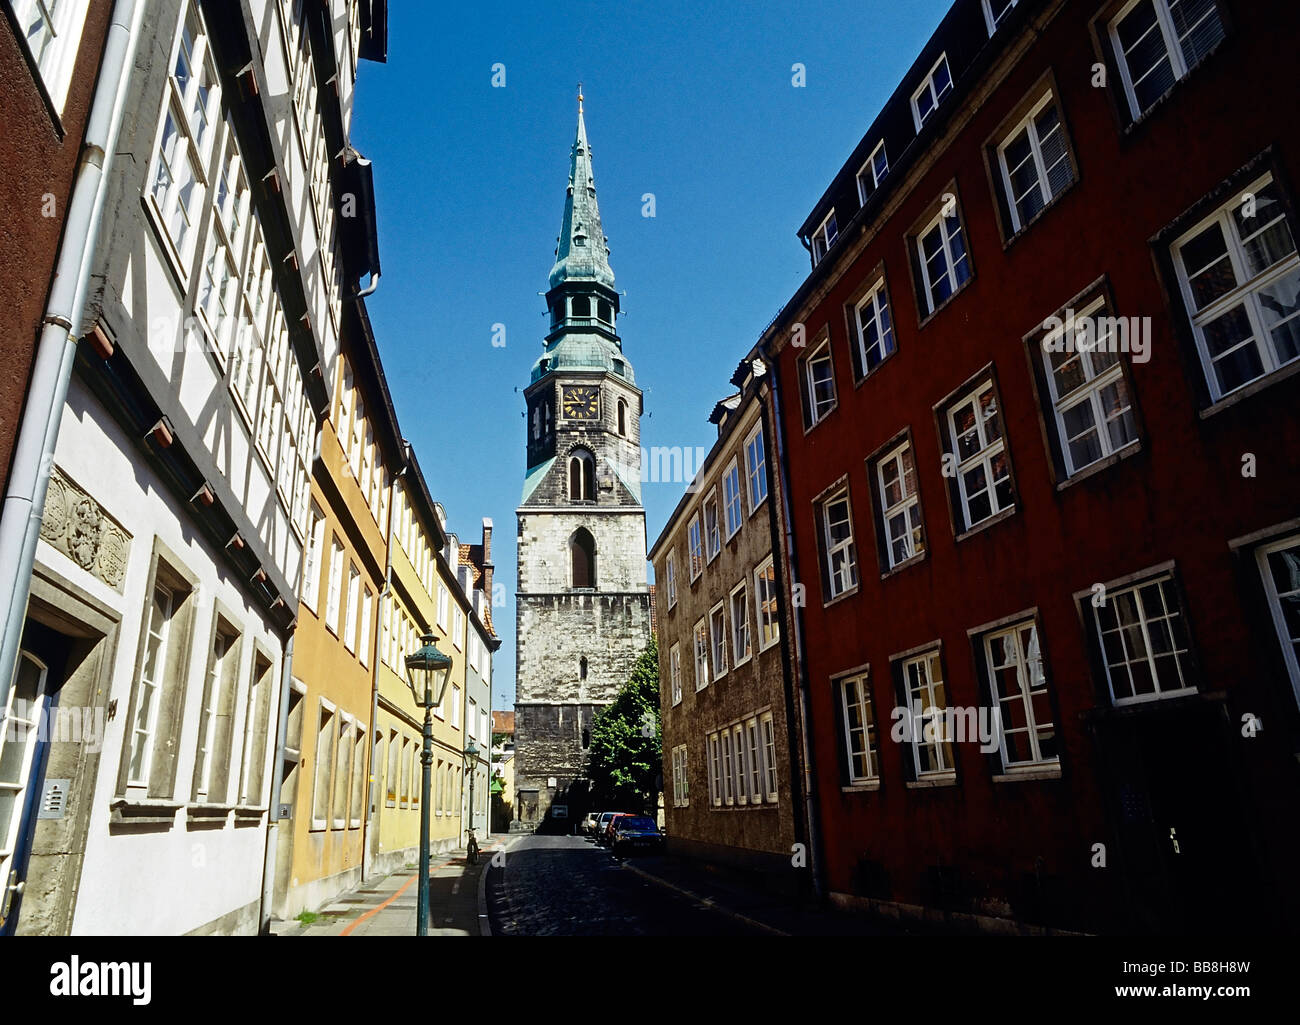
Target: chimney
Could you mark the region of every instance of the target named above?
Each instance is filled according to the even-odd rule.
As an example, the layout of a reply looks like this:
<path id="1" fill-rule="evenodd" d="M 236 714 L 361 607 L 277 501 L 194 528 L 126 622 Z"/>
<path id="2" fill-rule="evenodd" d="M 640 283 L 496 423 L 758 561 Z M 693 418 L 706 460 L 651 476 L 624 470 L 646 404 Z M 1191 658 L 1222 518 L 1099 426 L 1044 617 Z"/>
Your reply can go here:
<path id="1" fill-rule="evenodd" d="M 493 528 L 493 524 L 490 518 L 484 518 L 482 522 L 483 538 L 483 552 L 482 581 L 486 605 L 490 608 L 493 598 L 493 572 L 494 568 L 491 552 L 491 543 Z"/>

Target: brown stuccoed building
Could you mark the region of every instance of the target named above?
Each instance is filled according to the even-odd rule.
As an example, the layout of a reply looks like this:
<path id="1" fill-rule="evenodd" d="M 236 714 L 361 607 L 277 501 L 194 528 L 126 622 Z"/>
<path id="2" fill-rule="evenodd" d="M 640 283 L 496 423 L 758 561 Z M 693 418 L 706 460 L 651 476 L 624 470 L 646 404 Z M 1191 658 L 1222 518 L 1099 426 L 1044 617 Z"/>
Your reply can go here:
<path id="1" fill-rule="evenodd" d="M 663 745 L 664 800 L 670 852 L 738 869 L 773 888 L 795 893 L 804 889 L 810 880 L 797 692 L 791 689 L 784 595 L 789 593 L 779 557 L 782 497 L 774 468 L 764 363 L 746 359 L 731 380 L 738 391 L 717 404 L 710 418 L 719 430 L 716 441 L 649 554 L 656 580 Z"/>

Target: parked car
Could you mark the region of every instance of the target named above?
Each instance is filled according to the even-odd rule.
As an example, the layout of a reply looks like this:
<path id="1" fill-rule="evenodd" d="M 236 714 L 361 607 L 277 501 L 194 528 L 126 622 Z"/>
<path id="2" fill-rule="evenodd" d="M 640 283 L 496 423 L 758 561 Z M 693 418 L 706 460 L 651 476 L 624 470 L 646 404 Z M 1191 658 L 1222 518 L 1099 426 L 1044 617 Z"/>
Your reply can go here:
<path id="1" fill-rule="evenodd" d="M 584 834 L 588 836 L 594 836 L 597 821 L 602 813 L 596 812 L 591 812 L 586 815 L 581 824 L 581 829 Z"/>
<path id="2" fill-rule="evenodd" d="M 657 851 L 662 849 L 664 840 L 654 820 L 646 816 L 626 815 L 618 818 L 613 828 L 611 845 L 613 854 L 619 858 L 635 852 Z"/>
<path id="3" fill-rule="evenodd" d="M 616 824 L 620 819 L 629 815 L 631 813 L 616 813 L 610 813 L 603 828 L 598 832 L 597 843 L 603 845 L 607 845 L 611 844 L 614 833 L 614 828 Z"/>

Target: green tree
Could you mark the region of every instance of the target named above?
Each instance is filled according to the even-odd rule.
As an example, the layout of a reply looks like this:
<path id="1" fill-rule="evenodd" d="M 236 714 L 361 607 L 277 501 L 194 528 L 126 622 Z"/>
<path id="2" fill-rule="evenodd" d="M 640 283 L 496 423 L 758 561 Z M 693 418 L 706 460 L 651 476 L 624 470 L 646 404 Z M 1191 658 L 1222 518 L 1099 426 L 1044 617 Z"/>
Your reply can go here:
<path id="1" fill-rule="evenodd" d="M 591 733 L 588 770 L 596 805 L 655 815 L 662 776 L 662 735 L 660 715 L 659 671 L 656 641 L 652 638 L 635 663 L 628 680 L 615 699 L 595 720 Z"/>

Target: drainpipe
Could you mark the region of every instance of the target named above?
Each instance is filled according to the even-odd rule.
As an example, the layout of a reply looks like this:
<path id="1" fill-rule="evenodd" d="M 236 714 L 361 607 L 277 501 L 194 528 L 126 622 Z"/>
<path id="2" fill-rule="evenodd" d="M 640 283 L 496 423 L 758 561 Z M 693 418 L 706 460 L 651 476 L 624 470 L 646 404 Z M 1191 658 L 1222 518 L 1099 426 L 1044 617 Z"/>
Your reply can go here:
<path id="1" fill-rule="evenodd" d="M 288 706 L 291 694 L 294 634 L 290 634 L 286 643 L 282 659 L 281 687 L 277 717 L 277 731 L 270 791 L 268 801 L 268 822 L 264 855 L 263 877 L 259 915 L 259 934 L 266 935 L 269 931 L 269 925 L 272 912 L 275 868 L 278 852 L 278 832 L 282 825 L 279 811 L 284 772 L 284 751 L 287 738 L 287 724 Z"/>
<path id="2" fill-rule="evenodd" d="M 797 665 L 796 678 L 799 692 L 803 790 L 809 849 L 809 862 L 814 893 L 819 902 L 825 897 L 820 829 L 816 797 L 816 775 L 813 767 L 810 734 L 810 704 L 808 678 L 803 631 L 803 616 L 800 608 L 793 608 L 795 658 Z M 773 399 L 773 440 L 777 453 L 784 524 L 784 543 L 792 575 L 798 577 L 797 553 L 794 545 L 789 497 L 787 456 L 783 442 L 779 371 L 776 360 L 764 352 Z M 788 600 L 792 589 L 787 587 L 786 595 Z"/>
<path id="3" fill-rule="evenodd" d="M 405 475 L 410 461 L 411 444 L 403 441 L 403 465 L 395 475 L 389 487 L 387 538 L 385 553 L 385 573 L 384 586 L 378 598 L 379 621 L 377 625 L 375 647 L 372 659 L 372 688 L 370 754 L 372 762 L 368 785 L 372 791 L 375 784 L 376 769 L 373 763 L 374 744 L 373 736 L 377 726 L 378 700 L 378 680 L 380 668 L 379 640 L 387 618 L 386 603 L 391 601 L 393 527 L 397 480 Z M 362 831 L 363 847 L 362 882 L 369 878 L 373 860 L 370 848 L 371 815 L 367 814 Z M 383 814 L 374 794 L 369 793 L 370 801 L 375 804 L 375 816 Z M 372 279 L 370 292 L 377 286 L 377 275 Z"/>
<path id="4" fill-rule="evenodd" d="M 5 708 L 22 636 L 42 515 L 62 415 L 73 369 L 80 324 L 100 233 L 112 162 L 123 116 L 146 4 L 141 0 L 117 0 L 114 6 L 74 183 L 26 400 L 0 518 L 0 606 L 4 620 L 0 643 L 0 708 Z"/>

